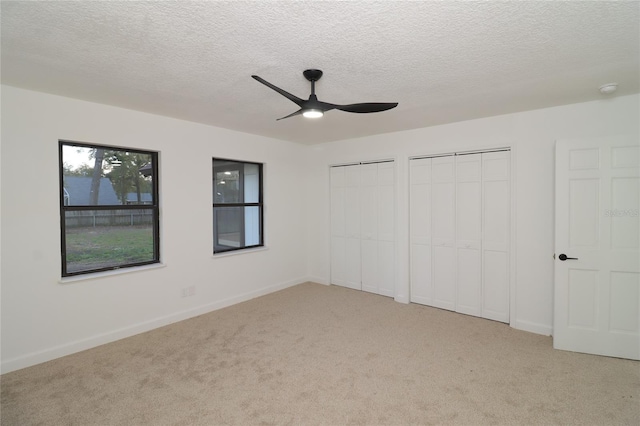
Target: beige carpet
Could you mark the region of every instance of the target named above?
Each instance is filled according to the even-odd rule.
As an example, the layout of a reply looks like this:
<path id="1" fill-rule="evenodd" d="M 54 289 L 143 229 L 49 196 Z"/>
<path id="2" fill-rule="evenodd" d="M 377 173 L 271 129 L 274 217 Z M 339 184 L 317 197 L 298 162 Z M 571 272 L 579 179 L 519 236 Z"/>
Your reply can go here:
<path id="1" fill-rule="evenodd" d="M 422 306 L 398 304 L 391 299 L 338 287 L 307 283 L 234 306 L 84 352 L 1 376 L 2 425 L 173 425 L 264 424 L 287 425 L 316 424 L 392 424 L 625 425 L 638 425 L 640 417 L 640 362 L 552 350 L 551 338 L 511 329 L 507 325 Z"/>

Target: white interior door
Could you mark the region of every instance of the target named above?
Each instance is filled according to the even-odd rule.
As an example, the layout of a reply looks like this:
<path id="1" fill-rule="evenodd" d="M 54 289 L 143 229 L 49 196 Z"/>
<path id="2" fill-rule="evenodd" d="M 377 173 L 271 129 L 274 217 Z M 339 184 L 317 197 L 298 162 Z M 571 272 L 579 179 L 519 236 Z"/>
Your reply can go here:
<path id="1" fill-rule="evenodd" d="M 640 157 L 638 139 L 618 137 L 602 140 L 559 141 L 556 145 L 556 210 L 555 257 L 554 348 L 631 359 L 640 359 L 640 256 L 639 250 L 640 232 L 639 220 L 640 199 Z"/>

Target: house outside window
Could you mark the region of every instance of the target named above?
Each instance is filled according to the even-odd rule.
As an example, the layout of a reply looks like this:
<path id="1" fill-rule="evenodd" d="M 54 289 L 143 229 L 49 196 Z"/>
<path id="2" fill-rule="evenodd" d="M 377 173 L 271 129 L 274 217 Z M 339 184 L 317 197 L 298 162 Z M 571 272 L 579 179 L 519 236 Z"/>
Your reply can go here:
<path id="1" fill-rule="evenodd" d="M 262 183 L 263 165 L 259 163 L 213 158 L 213 205 L 214 253 L 219 253 L 263 246 L 263 187 Z"/>
<path id="2" fill-rule="evenodd" d="M 65 141 L 59 141 L 61 240 L 62 270 L 63 277 L 144 265 L 159 262 L 159 240 L 158 175 L 158 156 L 157 152 Z"/>

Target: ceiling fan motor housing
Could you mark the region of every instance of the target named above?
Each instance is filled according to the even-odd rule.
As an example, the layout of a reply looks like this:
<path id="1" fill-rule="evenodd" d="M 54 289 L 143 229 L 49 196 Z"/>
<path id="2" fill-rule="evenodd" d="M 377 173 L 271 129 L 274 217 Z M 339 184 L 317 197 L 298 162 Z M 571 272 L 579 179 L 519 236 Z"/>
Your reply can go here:
<path id="1" fill-rule="evenodd" d="M 303 70 L 303 74 L 308 81 L 313 82 L 317 81 L 322 77 L 323 73 L 321 70 L 315 69 L 308 69 L 304 71 Z"/>

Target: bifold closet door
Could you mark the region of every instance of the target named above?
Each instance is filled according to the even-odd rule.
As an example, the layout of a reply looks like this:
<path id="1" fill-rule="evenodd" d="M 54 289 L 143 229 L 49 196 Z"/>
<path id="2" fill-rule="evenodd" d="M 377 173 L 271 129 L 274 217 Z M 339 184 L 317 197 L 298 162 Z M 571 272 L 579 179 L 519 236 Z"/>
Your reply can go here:
<path id="1" fill-rule="evenodd" d="M 351 288 L 363 290 L 387 296 L 394 296 L 395 264 L 395 162 L 383 162 L 331 167 L 330 171 L 331 187 L 331 283 Z"/>
<path id="2" fill-rule="evenodd" d="M 456 155 L 410 160 L 410 259 L 411 301 L 467 314 L 505 322 L 509 322 L 509 240 L 510 218 L 510 152 L 496 152 Z"/>
<path id="3" fill-rule="evenodd" d="M 350 165 L 352 166 L 334 167 L 330 168 L 331 194 L 331 283 L 355 289 L 361 289 L 361 257 L 360 234 L 360 172 L 359 165 Z"/>

